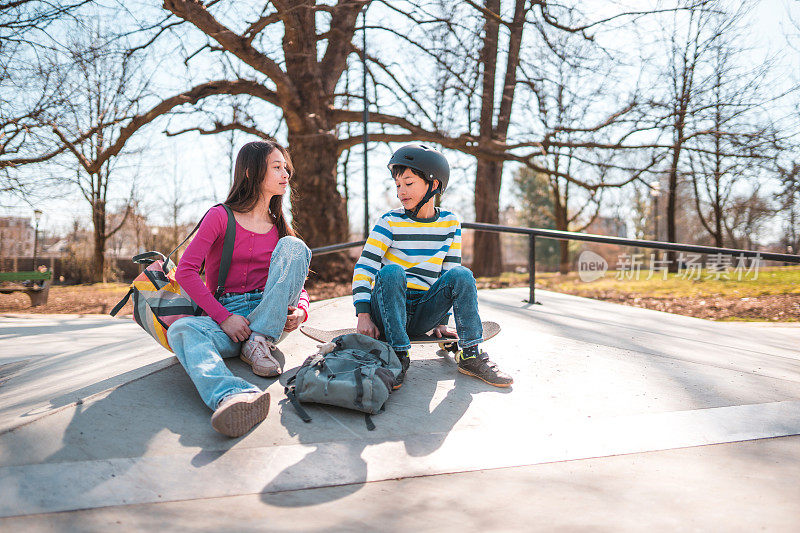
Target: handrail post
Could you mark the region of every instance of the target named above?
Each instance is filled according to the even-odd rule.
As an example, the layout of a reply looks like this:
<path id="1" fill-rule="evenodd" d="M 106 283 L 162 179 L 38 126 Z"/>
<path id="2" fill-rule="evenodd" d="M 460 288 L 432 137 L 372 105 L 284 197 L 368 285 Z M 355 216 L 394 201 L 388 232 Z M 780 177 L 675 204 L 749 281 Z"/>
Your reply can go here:
<path id="1" fill-rule="evenodd" d="M 536 235 L 532 233 L 529 237 L 529 251 L 528 258 L 529 280 L 529 303 L 532 304 L 536 303 L 535 298 L 535 268 L 536 254 L 535 250 L 536 242 Z"/>

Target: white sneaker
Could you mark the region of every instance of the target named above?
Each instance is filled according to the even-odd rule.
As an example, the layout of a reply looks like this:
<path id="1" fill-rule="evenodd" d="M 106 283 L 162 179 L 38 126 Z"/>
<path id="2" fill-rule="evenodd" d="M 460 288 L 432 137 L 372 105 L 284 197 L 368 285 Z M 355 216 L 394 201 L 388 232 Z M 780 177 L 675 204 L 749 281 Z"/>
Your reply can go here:
<path id="1" fill-rule="evenodd" d="M 266 377 L 271 377 L 278 376 L 282 370 L 278 361 L 273 354 L 279 354 L 283 355 L 277 347 L 265 337 L 261 335 L 253 335 L 244 342 L 241 349 L 240 358 L 251 366 L 254 373 L 259 376 Z"/>
<path id="2" fill-rule="evenodd" d="M 228 395 L 219 404 L 211 418 L 211 425 L 218 432 L 229 437 L 238 437 L 245 434 L 253 427 L 265 419 L 269 411 L 270 395 L 266 390 L 259 392 L 247 392 Z"/>

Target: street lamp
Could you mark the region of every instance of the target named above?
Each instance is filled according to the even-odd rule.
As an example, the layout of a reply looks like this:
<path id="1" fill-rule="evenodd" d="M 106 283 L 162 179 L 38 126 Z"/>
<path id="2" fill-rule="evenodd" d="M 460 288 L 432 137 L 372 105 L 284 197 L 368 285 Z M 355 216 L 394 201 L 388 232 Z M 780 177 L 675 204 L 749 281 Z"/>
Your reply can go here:
<path id="1" fill-rule="evenodd" d="M 38 209 L 34 209 L 35 233 L 34 238 L 33 261 L 33 270 L 37 270 L 37 261 L 38 239 L 38 229 L 40 220 L 43 213 Z"/>
<path id="2" fill-rule="evenodd" d="M 650 183 L 651 190 L 650 194 L 653 199 L 654 205 L 654 240 L 659 240 L 658 224 L 659 214 L 658 203 L 658 199 L 660 195 L 660 182 L 655 181 Z"/>
<path id="3" fill-rule="evenodd" d="M 367 89 L 367 81 L 366 28 L 367 22 L 366 7 L 362 13 L 363 28 L 362 29 L 362 75 L 363 103 L 363 114 L 362 118 L 363 124 L 363 141 L 364 189 L 364 240 L 369 236 L 369 197 L 368 174 L 368 141 L 369 139 L 367 127 L 369 120 L 369 103 Z"/>

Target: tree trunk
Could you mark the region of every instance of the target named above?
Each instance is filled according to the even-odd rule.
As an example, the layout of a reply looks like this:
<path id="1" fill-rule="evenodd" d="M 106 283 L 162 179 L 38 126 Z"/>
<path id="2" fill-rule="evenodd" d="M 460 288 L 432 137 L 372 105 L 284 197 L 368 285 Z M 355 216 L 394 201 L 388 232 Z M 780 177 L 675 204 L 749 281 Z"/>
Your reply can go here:
<path id="1" fill-rule="evenodd" d="M 483 47 L 481 51 L 482 77 L 482 96 L 480 118 L 480 144 L 487 145 L 495 135 L 494 123 L 495 97 L 495 79 L 497 64 L 499 22 L 493 16 L 486 16 L 484 23 Z M 475 201 L 475 210 L 476 222 L 480 222 L 497 224 L 499 220 L 499 189 L 502 170 L 502 164 L 478 158 L 476 170 Z M 502 270 L 502 261 L 499 234 L 493 232 L 475 231 L 472 270 L 476 276 L 498 276 Z M 486 0 L 484 8 L 493 13 L 500 13 L 500 0 Z"/>
<path id="2" fill-rule="evenodd" d="M 676 227 L 677 185 L 678 164 L 680 155 L 681 146 L 677 145 L 673 148 L 672 159 L 668 175 L 667 208 L 667 242 L 676 243 Z M 674 273 L 678 271 L 678 267 L 676 259 L 676 253 L 670 250 L 667 255 L 668 261 L 668 271 Z M 677 135 L 682 135 L 682 132 Z"/>
<path id="3" fill-rule="evenodd" d="M 91 271 L 91 281 L 97 283 L 106 281 L 105 274 L 105 259 L 104 254 L 106 246 L 106 214 L 105 203 L 100 200 L 95 200 L 92 207 L 93 237 L 93 253 Z"/>
<path id="4" fill-rule="evenodd" d="M 499 194 L 502 172 L 502 163 L 486 161 L 479 159 L 477 163 L 475 198 L 475 210 L 476 222 L 499 224 Z M 476 276 L 499 276 L 502 272 L 502 255 L 499 234 L 494 232 L 476 231 L 474 240 L 472 269 Z"/>
<path id="5" fill-rule="evenodd" d="M 715 228 L 714 239 L 716 247 L 723 247 L 723 238 L 722 217 L 723 217 L 721 201 L 717 200 L 715 207 L 714 205 L 715 217 Z"/>
<path id="6" fill-rule="evenodd" d="M 569 231 L 567 206 L 561 202 L 561 198 L 554 198 L 554 216 L 556 229 L 560 231 Z M 559 240 L 560 251 L 559 274 L 566 274 L 570 272 L 569 249 L 569 241 Z"/>
<path id="7" fill-rule="evenodd" d="M 290 131 L 288 137 L 295 173 L 292 198 L 292 211 L 294 226 L 299 235 L 311 248 L 349 241 L 348 220 L 344 201 L 337 189 L 336 172 L 338 158 L 336 145 L 337 141 L 334 136 L 325 134 L 311 135 Z M 349 279 L 352 274 L 350 262 L 344 254 L 337 253 L 319 257 L 312 262 L 312 270 L 322 279 L 329 281 Z"/>

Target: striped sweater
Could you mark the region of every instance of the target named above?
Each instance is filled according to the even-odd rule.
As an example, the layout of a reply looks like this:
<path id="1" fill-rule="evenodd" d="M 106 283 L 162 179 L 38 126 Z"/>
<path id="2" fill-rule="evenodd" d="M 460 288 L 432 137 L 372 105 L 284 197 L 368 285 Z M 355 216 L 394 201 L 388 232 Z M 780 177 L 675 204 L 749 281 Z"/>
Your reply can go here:
<path id="1" fill-rule="evenodd" d="M 428 290 L 443 272 L 461 263 L 461 229 L 459 220 L 453 213 L 436 208 L 436 213 L 433 218 L 425 219 L 411 218 L 403 208 L 388 212 L 382 216 L 371 231 L 354 270 L 352 290 L 356 313 L 370 312 L 370 300 L 376 274 L 382 266 L 395 263 L 405 269 L 408 289 Z"/>

